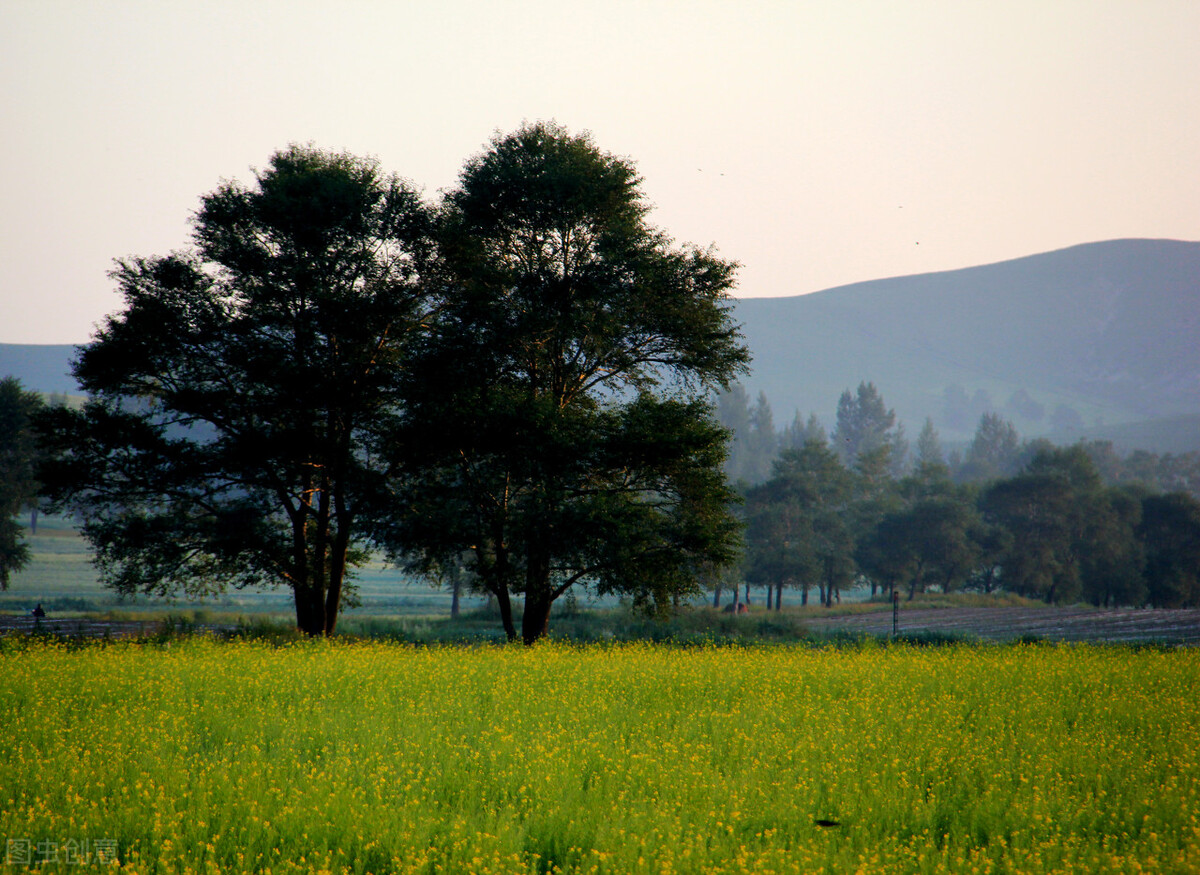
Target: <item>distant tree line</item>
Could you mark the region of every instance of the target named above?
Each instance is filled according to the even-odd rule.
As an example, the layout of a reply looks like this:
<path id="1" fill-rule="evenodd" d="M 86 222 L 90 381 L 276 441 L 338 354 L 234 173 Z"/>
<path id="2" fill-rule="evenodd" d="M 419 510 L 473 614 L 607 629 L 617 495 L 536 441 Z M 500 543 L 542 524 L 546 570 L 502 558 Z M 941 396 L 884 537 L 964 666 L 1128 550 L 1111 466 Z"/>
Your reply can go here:
<path id="1" fill-rule="evenodd" d="M 1085 422 L 1079 412 L 1068 404 L 1060 402 L 1050 409 L 1032 397 L 1028 391 L 1022 388 L 1015 390 L 1002 406 L 996 404 L 987 389 L 977 389 L 970 394 L 960 385 L 952 384 L 945 387 L 942 394 L 941 422 L 945 427 L 960 432 L 968 431 L 983 415 L 1001 413 L 1010 421 L 1016 420 L 1035 425 L 1046 424 L 1056 433 L 1077 433 L 1085 427 Z"/>
<path id="2" fill-rule="evenodd" d="M 889 443 L 889 468 L 897 478 L 912 471 L 922 457 L 941 459 L 955 483 L 980 483 L 1002 476 L 1011 476 L 1026 466 L 1038 451 L 1056 445 L 1046 438 L 1023 439 L 1010 419 L 990 409 L 976 416 L 974 437 L 959 449 L 944 452 L 933 422 L 927 419 L 914 445 L 907 440 L 905 430 L 872 383 L 862 383 L 854 393 L 846 389 L 839 400 L 832 434 L 815 412 L 804 416 L 798 410 L 789 424 L 777 428 L 769 399 L 761 391 L 752 402 L 744 386 L 736 383 L 717 396 L 717 411 L 720 422 L 734 433 L 725 471 L 732 482 L 753 485 L 766 480 L 778 455 L 785 450 L 802 446 L 808 439 L 816 437 L 830 441 L 833 450 L 845 464 L 855 456 L 859 443 Z M 1087 453 L 1106 485 L 1139 485 L 1155 492 L 1184 491 L 1200 499 L 1200 452 L 1160 453 L 1139 449 L 1121 453 L 1110 440 L 1088 440 L 1077 442 Z"/>
<path id="3" fill-rule="evenodd" d="M 870 585 L 872 595 L 900 593 L 907 600 L 925 591 L 1005 591 L 1056 603 L 1084 600 L 1100 606 L 1200 607 L 1200 500 L 1196 498 L 1194 460 L 1134 453 L 1122 459 L 1108 443 L 1094 442 L 1057 447 L 1044 440 L 1021 442 L 1013 426 L 996 414 L 983 414 L 973 442 L 953 465 L 945 459 L 932 423 L 926 421 L 910 460 L 902 429 L 871 383 L 841 397 L 834 431 L 828 438 L 813 417 L 775 437 L 777 452 L 764 479 L 752 483 L 747 475 L 761 470 L 761 459 L 751 464 L 748 448 L 765 445 L 770 413 L 765 397 L 759 396 L 748 419 L 754 441 L 735 442 L 729 475 L 740 475 L 747 537 L 742 573 L 747 584 L 766 587 L 768 606 L 780 607 L 786 589 L 798 590 L 803 605 L 814 591 L 821 604 L 831 605 L 852 585 Z M 735 386 L 718 406 L 724 415 L 740 410 L 744 396 Z"/>

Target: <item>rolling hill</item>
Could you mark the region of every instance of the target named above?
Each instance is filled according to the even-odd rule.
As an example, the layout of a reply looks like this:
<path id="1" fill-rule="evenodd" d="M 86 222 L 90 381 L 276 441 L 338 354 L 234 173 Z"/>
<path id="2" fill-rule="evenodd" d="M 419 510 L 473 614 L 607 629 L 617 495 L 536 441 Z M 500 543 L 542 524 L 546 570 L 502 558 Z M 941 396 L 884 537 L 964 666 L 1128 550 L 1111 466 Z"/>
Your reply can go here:
<path id="1" fill-rule="evenodd" d="M 1200 449 L 1200 243 L 1163 240 L 1118 240 L 1084 245 L 981 267 L 861 283 L 803 296 L 739 300 L 736 311 L 755 359 L 747 388 L 767 393 L 778 421 L 790 420 L 793 411 L 812 412 L 832 426 L 840 392 L 871 380 L 914 435 L 928 416 L 949 440 L 968 437 L 987 405 L 1012 419 L 1024 435 L 1049 434 L 1072 438 L 1132 423 L 1161 423 L 1161 430 L 1183 431 L 1184 442 Z M 1149 424 L 1140 433 L 1155 432 Z"/>
<path id="2" fill-rule="evenodd" d="M 25 389 L 45 393 L 59 393 L 76 394 L 81 390 L 70 374 L 71 362 L 75 355 L 76 346 L 68 345 L 0 344 L 0 377 L 15 376 Z"/>
<path id="3" fill-rule="evenodd" d="M 1048 435 L 1067 440 L 1093 435 L 1158 451 L 1200 450 L 1200 242 L 1114 239 L 979 267 L 860 283 L 802 296 L 738 300 L 735 311 L 754 356 L 753 373 L 744 381 L 752 394 L 764 390 L 781 425 L 796 412 L 815 413 L 828 427 L 833 424 L 839 394 L 863 381 L 873 381 L 914 437 L 929 416 L 947 441 L 968 439 L 984 409 L 995 409 L 1013 421 L 1023 436 Z M 74 346 L 0 345 L 0 375 L 15 374 L 27 388 L 45 392 L 78 392 L 68 372 Z"/>

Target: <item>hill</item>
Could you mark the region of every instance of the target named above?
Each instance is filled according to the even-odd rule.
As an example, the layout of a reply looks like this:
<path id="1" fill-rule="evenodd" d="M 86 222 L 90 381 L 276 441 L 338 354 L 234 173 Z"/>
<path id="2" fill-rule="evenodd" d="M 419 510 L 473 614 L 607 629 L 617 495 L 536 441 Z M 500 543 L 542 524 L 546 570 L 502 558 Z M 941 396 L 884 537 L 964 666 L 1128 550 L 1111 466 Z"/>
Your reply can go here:
<path id="1" fill-rule="evenodd" d="M 48 393 L 78 394 L 80 390 L 76 382 L 70 375 L 70 364 L 75 355 L 76 346 L 68 345 L 0 344 L 0 377 L 15 376 L 26 390 Z"/>
<path id="2" fill-rule="evenodd" d="M 1156 434 L 1165 430 L 1196 449 L 1200 441 L 1200 242 L 1116 239 L 979 267 L 855 284 L 803 296 L 739 300 L 736 310 L 755 358 L 748 389 L 766 391 L 778 421 L 790 420 L 793 411 L 815 412 L 827 426 L 832 425 L 839 394 L 863 381 L 873 381 L 913 436 L 928 415 L 948 440 L 968 438 L 984 409 L 994 409 L 1012 419 L 1024 436 L 1044 434 L 1070 439 L 1132 423 L 1160 421 L 1137 429 L 1117 428 L 1115 434 Z"/>
<path id="3" fill-rule="evenodd" d="M 982 412 L 993 408 L 1013 421 L 1023 436 L 1047 435 L 1068 442 L 1084 436 L 1110 438 L 1120 445 L 1171 453 L 1200 448 L 1200 243 L 1164 240 L 1119 240 L 1087 244 L 986 266 L 861 283 L 801 296 L 739 300 L 735 308 L 754 356 L 753 373 L 745 382 L 752 393 L 765 390 L 780 425 L 796 412 L 815 412 L 826 426 L 833 426 L 838 396 L 862 381 L 873 381 L 914 437 L 929 416 L 948 443 L 969 439 Z M 75 347 L 0 344 L 0 375 L 15 374 L 28 389 L 44 392 L 79 392 L 68 372 Z"/>

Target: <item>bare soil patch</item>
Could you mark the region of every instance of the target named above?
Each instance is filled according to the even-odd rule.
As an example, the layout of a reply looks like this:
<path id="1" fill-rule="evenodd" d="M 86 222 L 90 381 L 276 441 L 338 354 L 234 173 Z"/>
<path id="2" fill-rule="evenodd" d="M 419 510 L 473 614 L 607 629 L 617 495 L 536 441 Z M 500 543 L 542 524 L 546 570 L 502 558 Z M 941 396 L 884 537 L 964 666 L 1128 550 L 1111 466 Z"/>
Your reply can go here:
<path id="1" fill-rule="evenodd" d="M 899 610 L 897 628 L 901 634 L 926 632 L 958 634 L 1001 641 L 1032 637 L 1053 641 L 1080 641 L 1126 643 L 1149 642 L 1195 645 L 1200 644 L 1200 609 L 1163 610 L 1145 609 L 1097 609 L 1083 606 L 1063 607 L 981 607 L 907 608 L 902 604 Z M 861 614 L 806 619 L 805 624 L 812 632 L 827 633 L 838 631 L 852 634 L 889 635 L 892 631 L 892 611 L 885 610 Z"/>
<path id="2" fill-rule="evenodd" d="M 0 636 L 16 633 L 34 633 L 55 635 L 61 637 L 108 638 L 138 638 L 155 636 L 164 630 L 167 622 L 156 620 L 115 620 L 49 616 L 41 619 L 25 616 L 0 615 Z M 216 624 L 197 624 L 188 628 L 197 631 L 228 631 L 232 626 Z"/>

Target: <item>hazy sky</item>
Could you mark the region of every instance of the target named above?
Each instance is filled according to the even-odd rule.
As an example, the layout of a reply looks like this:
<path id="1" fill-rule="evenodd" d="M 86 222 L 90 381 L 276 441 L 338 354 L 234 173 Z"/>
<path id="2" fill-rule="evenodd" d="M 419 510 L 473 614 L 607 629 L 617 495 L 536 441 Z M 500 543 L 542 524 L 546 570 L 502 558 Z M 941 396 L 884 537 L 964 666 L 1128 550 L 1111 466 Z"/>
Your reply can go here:
<path id="1" fill-rule="evenodd" d="M 1121 237 L 1200 238 L 1200 1 L 1006 0 L 767 2 L 518 0 L 342 2 L 0 0 L 0 343 L 78 343 L 121 303 L 106 275 L 115 256 L 161 254 L 186 245 L 197 198 L 227 177 L 248 181 L 274 150 L 296 141 L 373 156 L 433 194 L 454 183 L 463 160 L 524 120 L 555 119 L 574 131 L 589 130 L 601 148 L 636 160 L 658 225 L 680 241 L 710 244 L 741 263 L 739 296 L 795 295 L 862 280 L 987 263 L 1086 242 Z"/>

